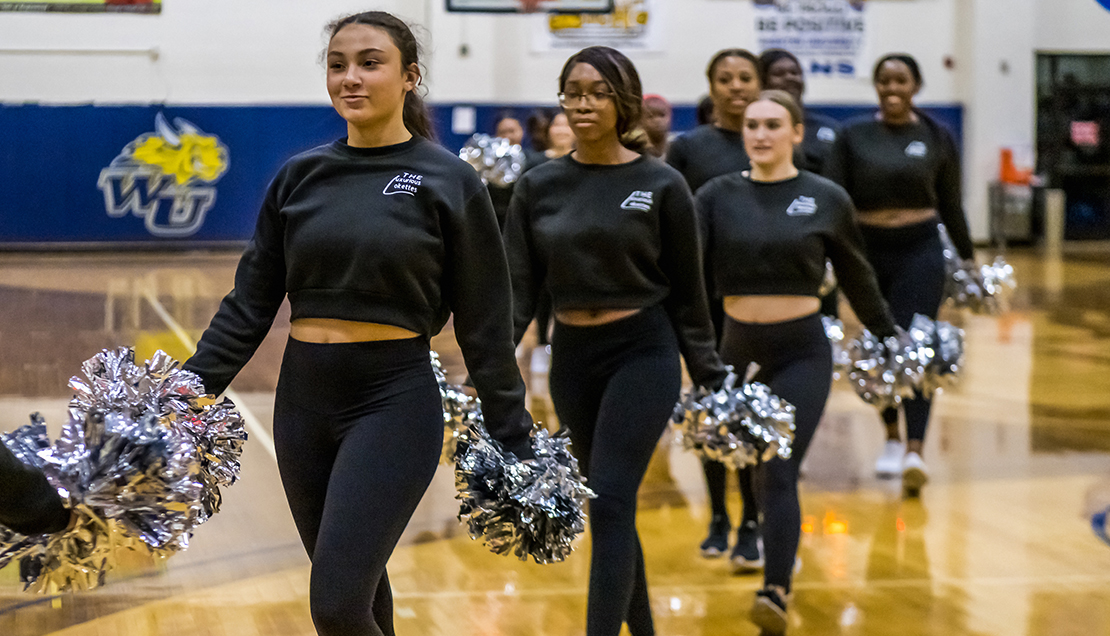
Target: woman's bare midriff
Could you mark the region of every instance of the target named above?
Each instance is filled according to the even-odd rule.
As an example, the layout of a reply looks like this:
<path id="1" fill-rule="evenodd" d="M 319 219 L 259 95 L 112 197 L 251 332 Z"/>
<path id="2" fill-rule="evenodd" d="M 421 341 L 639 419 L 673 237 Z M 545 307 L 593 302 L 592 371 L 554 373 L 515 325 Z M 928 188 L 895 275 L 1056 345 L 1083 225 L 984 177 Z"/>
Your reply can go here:
<path id="1" fill-rule="evenodd" d="M 788 321 L 814 314 L 820 309 L 820 300 L 813 296 L 779 295 L 769 295 L 765 296 L 725 296 L 723 305 L 725 313 L 735 321 L 748 323 L 769 324 Z"/>
<path id="2" fill-rule="evenodd" d="M 303 318 L 292 321 L 290 334 L 293 339 L 304 342 L 324 344 L 366 342 L 405 339 L 419 337 L 417 333 L 392 325 L 335 319 L 315 318 Z"/>
<path id="3" fill-rule="evenodd" d="M 566 325 L 580 327 L 596 326 L 613 322 L 637 314 L 641 309 L 608 309 L 586 310 L 562 310 L 555 313 L 556 320 Z"/>
<path id="4" fill-rule="evenodd" d="M 899 208 L 895 209 L 884 209 L 858 212 L 858 221 L 860 225 L 887 228 L 896 228 L 914 225 L 939 218 L 937 210 L 932 208 L 915 209 L 911 208 L 906 209 Z"/>

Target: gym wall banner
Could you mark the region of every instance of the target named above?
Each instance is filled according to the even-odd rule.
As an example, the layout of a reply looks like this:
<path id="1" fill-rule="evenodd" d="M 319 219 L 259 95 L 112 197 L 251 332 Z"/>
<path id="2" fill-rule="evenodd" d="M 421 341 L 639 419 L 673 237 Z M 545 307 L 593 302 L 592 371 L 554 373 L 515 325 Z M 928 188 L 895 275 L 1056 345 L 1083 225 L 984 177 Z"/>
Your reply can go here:
<path id="1" fill-rule="evenodd" d="M 143 13 L 154 14 L 161 13 L 162 0 L 49 0 L 51 1 L 24 2 L 0 1 L 0 11 L 51 12 L 96 13 L 114 12 L 129 13 Z"/>
<path id="2" fill-rule="evenodd" d="M 777 48 L 788 50 L 799 58 L 807 76 L 843 77 L 854 78 L 867 67 L 865 0 L 753 0 L 758 51 Z"/>
<path id="3" fill-rule="evenodd" d="M 241 242 L 250 238 L 269 182 L 288 157 L 344 136 L 346 125 L 330 105 L 236 106 L 177 106 L 143 105 L 65 106 L 0 104 L 0 175 L 0 249 L 42 246 L 176 245 L 181 247 Z"/>
<path id="4" fill-rule="evenodd" d="M 650 51 L 660 50 L 658 34 L 659 21 L 658 8 L 649 0 L 614 0 L 614 11 L 607 13 L 558 13 L 536 17 L 532 48 L 534 52 L 571 51 L 595 45 L 604 45 L 623 50 Z"/>

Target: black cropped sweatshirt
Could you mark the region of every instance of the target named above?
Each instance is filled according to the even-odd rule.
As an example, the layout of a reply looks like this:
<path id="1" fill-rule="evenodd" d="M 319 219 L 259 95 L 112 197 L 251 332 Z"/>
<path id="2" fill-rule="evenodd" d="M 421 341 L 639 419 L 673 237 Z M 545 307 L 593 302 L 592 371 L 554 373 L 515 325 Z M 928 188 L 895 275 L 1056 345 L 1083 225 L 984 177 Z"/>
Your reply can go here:
<path id="1" fill-rule="evenodd" d="M 750 161 L 745 149 L 742 133 L 726 130 L 710 124 L 700 126 L 676 138 L 671 144 L 665 160 L 683 175 L 691 191 L 696 193 L 705 183 L 718 176 L 749 169 Z"/>
<path id="2" fill-rule="evenodd" d="M 865 255 L 851 200 L 843 189 L 827 179 L 803 170 L 795 178 L 774 182 L 754 182 L 744 172 L 717 177 L 701 189 L 696 199 L 702 232 L 706 277 L 710 296 L 716 303 L 727 296 L 792 295 L 816 297 L 824 275 L 826 258 L 831 261 L 840 286 L 860 320 L 876 335 L 883 337 L 894 333 L 894 320 L 880 290 L 874 273 Z"/>
<path id="3" fill-rule="evenodd" d="M 582 309 L 633 309 L 662 304 L 670 317 L 692 379 L 701 386 L 716 386 L 726 375 L 716 351 L 700 262 L 696 219 L 691 194 L 681 174 L 656 159 L 645 156 L 621 165 L 582 164 L 568 156 L 547 162 L 526 173 L 516 185 L 507 221 L 505 240 L 512 278 L 515 322 L 514 340 L 518 343 L 532 319 L 538 295 L 546 284 L 556 311 Z"/>
<path id="4" fill-rule="evenodd" d="M 974 254 L 962 203 L 960 158 L 952 137 L 944 128 L 923 113 L 919 113 L 917 122 L 896 126 L 889 125 L 872 117 L 859 118 L 848 123 L 841 131 L 826 164 L 824 175 L 840 184 L 848 191 L 858 210 L 865 212 L 886 209 L 936 209 L 962 259 L 971 259 Z"/>
<path id="5" fill-rule="evenodd" d="M 378 148 L 353 148 L 342 140 L 306 152 L 285 163 L 269 187 L 254 234 L 237 268 L 234 289 L 227 295 L 184 369 L 198 373 L 209 392 L 220 394 L 250 358 L 267 333 L 286 294 L 290 300 L 293 318 L 327 318 L 385 324 L 408 329 L 429 339 L 440 331 L 453 312 L 455 334 L 482 406 L 489 434 L 512 447 L 525 442 L 532 423 L 524 406 L 525 387 L 514 357 L 510 282 L 498 225 L 486 189 L 472 168 L 436 144 L 414 136 L 409 142 Z"/>

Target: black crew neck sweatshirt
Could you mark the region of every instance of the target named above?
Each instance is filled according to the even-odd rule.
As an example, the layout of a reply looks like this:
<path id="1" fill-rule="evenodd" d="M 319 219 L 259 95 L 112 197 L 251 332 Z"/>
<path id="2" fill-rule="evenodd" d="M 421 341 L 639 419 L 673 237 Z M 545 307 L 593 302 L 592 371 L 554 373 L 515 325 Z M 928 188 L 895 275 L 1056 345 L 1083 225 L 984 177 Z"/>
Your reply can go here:
<path id="1" fill-rule="evenodd" d="M 960 160 L 954 140 L 943 127 L 921 112 L 917 122 L 895 126 L 889 125 L 871 116 L 850 121 L 842 130 L 827 161 L 825 175 L 843 186 L 848 191 L 859 211 L 905 208 L 910 209 L 933 208 L 937 210 L 960 256 L 965 259 L 973 258 L 974 253 L 962 202 Z"/>
<path id="2" fill-rule="evenodd" d="M 826 162 L 840 131 L 839 121 L 827 116 L 807 110 L 804 113 L 804 137 L 802 142 L 795 152 L 795 164 L 797 168 L 806 170 L 820 175 L 824 174 Z"/>
<path id="3" fill-rule="evenodd" d="M 750 161 L 745 149 L 742 133 L 727 130 L 709 124 L 697 127 L 673 140 L 666 156 L 666 162 L 680 172 L 685 179 L 691 191 L 696 193 L 705 183 L 718 176 L 750 169 Z"/>
<path id="4" fill-rule="evenodd" d="M 532 319 L 540 290 L 548 286 L 555 311 L 579 309 L 635 309 L 662 304 L 670 316 L 692 379 L 701 386 L 715 386 L 725 375 L 717 353 L 700 264 L 697 226 L 691 195 L 681 174 L 654 158 L 645 156 L 621 165 L 582 164 L 568 156 L 546 162 L 525 174 L 517 184 L 510 207 L 505 238 L 513 285 L 515 324 L 514 341 L 519 342 Z"/>
<path id="5" fill-rule="evenodd" d="M 827 179 L 806 171 L 800 171 L 796 177 L 778 182 L 755 182 L 742 172 L 716 178 L 702 188 L 696 198 L 702 234 L 707 285 L 713 303 L 727 296 L 794 295 L 816 297 L 824 275 L 826 258 L 832 262 L 839 284 L 860 320 L 878 336 L 894 334 L 894 320 L 880 290 L 873 270 L 865 256 L 852 202 L 843 189 Z"/>
<path id="6" fill-rule="evenodd" d="M 440 331 L 453 312 L 455 334 L 482 406 L 490 435 L 511 445 L 526 438 L 532 422 L 524 407 L 525 387 L 516 364 L 512 339 L 511 287 L 499 229 L 487 191 L 473 168 L 436 144 L 416 137 L 401 144 L 375 148 L 351 147 L 343 139 L 293 157 L 279 171 L 268 189 L 252 238 L 237 267 L 234 290 L 227 295 L 184 369 L 198 373 L 210 393 L 221 394 L 263 341 L 286 294 L 291 302 L 292 318 L 328 318 L 401 326 L 429 339 Z"/>

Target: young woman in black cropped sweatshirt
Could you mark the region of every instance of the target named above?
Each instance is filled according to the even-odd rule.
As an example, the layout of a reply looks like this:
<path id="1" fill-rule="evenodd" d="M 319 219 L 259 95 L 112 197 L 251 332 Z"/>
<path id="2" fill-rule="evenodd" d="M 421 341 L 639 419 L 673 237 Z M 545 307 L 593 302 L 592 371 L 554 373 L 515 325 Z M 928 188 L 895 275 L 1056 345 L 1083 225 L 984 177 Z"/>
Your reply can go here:
<path id="1" fill-rule="evenodd" d="M 709 63 L 706 72 L 716 119 L 715 123 L 700 126 L 673 141 L 666 161 L 682 173 L 693 193 L 714 177 L 748 169 L 750 165 L 742 134 L 744 110 L 759 94 L 761 86 L 758 57 L 745 49 L 726 49 L 716 53 Z M 742 511 L 730 560 L 736 572 L 756 570 L 763 566 L 763 556 L 760 548 L 759 511 L 752 483 L 752 470 L 748 467 L 737 472 Z M 726 503 L 727 468 L 719 462 L 703 461 L 703 467 L 708 491 L 711 515 L 707 536 L 700 545 L 701 554 L 708 558 L 717 558 L 728 550 L 731 525 Z M 711 298 L 711 314 L 719 337 L 722 326 L 723 314 L 718 303 Z"/>
<path id="2" fill-rule="evenodd" d="M 922 76 L 914 58 L 896 53 L 880 59 L 872 75 L 881 106 L 876 115 L 851 122 L 842 130 L 827 164 L 827 176 L 845 187 L 856 205 L 868 255 L 898 324 L 908 328 L 915 313 L 936 319 L 942 300 L 947 275 L 937 222 L 943 222 L 962 259 L 973 259 L 974 253 L 962 204 L 960 156 L 949 132 L 913 106 L 913 98 L 922 86 Z M 901 475 L 906 492 L 914 496 L 927 480 L 927 469 L 921 455 L 932 402 L 919 396 L 903 402 L 908 444 L 902 445 L 898 421 L 898 409 L 891 408 L 881 414 L 887 427 L 887 445 L 875 466 L 880 475 Z"/>
<path id="3" fill-rule="evenodd" d="M 569 58 L 560 76 L 560 101 L 578 140 L 575 152 L 536 167 L 518 181 L 509 211 L 505 237 L 513 288 L 516 339 L 518 343 L 532 318 L 539 293 L 546 287 L 552 298 L 556 318 L 551 347 L 550 394 L 561 425 L 569 430 L 573 450 L 598 497 L 590 502 L 592 554 L 586 629 L 587 636 L 617 636 L 626 621 L 633 636 L 654 634 L 642 552 L 635 526 L 637 490 L 680 392 L 680 352 L 696 384 L 717 387 L 726 375 L 715 349 L 698 252 L 697 226 L 690 192 L 679 172 L 622 144 L 641 117 L 642 87 L 633 64 L 616 49 L 590 46 Z"/>
<path id="4" fill-rule="evenodd" d="M 755 379 L 767 384 L 774 393 L 796 406 L 793 454 L 789 460 L 773 459 L 757 467 L 766 559 L 763 590 L 756 595 L 751 619 L 769 634 L 784 634 L 792 574 L 800 535 L 801 515 L 797 492 L 798 470 L 821 417 L 830 390 L 832 370 L 831 349 L 820 318 L 818 292 L 828 258 L 832 262 L 843 291 L 863 323 L 881 337 L 894 333 L 894 323 L 865 255 L 851 200 L 841 187 L 824 178 L 794 167 L 793 150 L 803 137 L 802 113 L 788 93 L 767 90 L 746 109 L 744 135 L 752 171 L 727 175 L 712 180 L 699 191 L 695 200 L 701 221 L 707 287 L 712 298 L 722 303 L 726 316 L 720 347 L 721 359 L 741 370 L 753 361 L 761 366 Z"/>
<path id="5" fill-rule="evenodd" d="M 348 137 L 294 157 L 282 167 L 267 192 L 254 234 L 239 264 L 234 284 L 184 368 L 199 374 L 210 393 L 222 393 L 266 335 L 285 296 L 290 299 L 292 325 L 276 392 L 274 434 L 279 470 L 294 519 L 312 563 L 310 601 L 314 623 L 319 634 L 393 634 L 392 597 L 385 569 L 389 556 L 435 472 L 442 447 L 442 403 L 429 360 L 429 342 L 453 312 L 455 331 L 491 434 L 519 456 L 528 457 L 531 419 L 524 407 L 525 388 L 514 357 L 510 282 L 498 226 L 489 196 L 474 170 L 432 141 L 426 111 L 416 91 L 420 81 L 417 41 L 405 23 L 382 11 L 351 15 L 332 24 L 327 54 L 327 85 L 334 107 L 347 122 Z"/>

